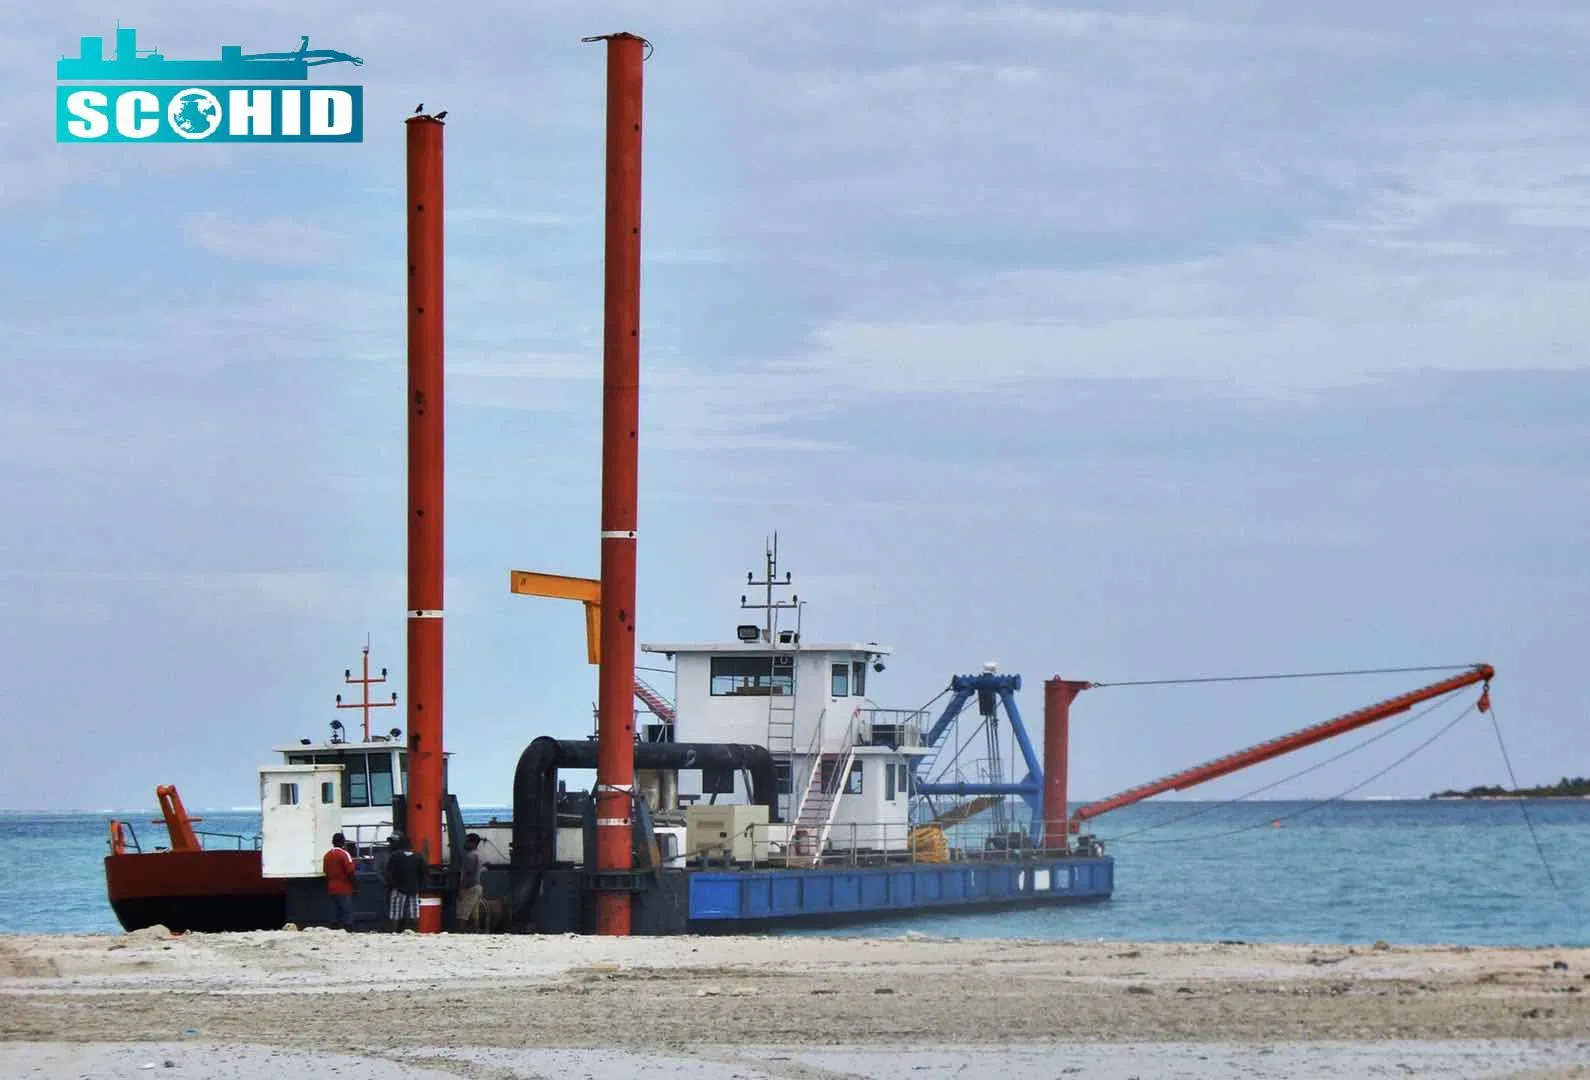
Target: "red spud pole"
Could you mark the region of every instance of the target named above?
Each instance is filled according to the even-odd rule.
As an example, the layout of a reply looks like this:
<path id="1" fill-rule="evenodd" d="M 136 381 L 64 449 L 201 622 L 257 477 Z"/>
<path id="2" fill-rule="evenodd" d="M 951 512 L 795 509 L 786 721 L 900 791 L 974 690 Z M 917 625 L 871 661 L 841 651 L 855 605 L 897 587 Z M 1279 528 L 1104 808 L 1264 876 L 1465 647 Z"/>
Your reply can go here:
<path id="1" fill-rule="evenodd" d="M 433 869 L 442 865 L 442 808 L 444 792 L 443 668 L 444 466 L 443 392 L 444 374 L 443 296 L 443 122 L 433 117 L 419 114 L 407 119 L 408 381 L 408 463 L 409 475 L 407 621 L 408 743 L 407 832 L 411 845 Z M 429 890 L 420 895 L 419 929 L 423 934 L 442 931 L 441 895 Z"/>
<path id="2" fill-rule="evenodd" d="M 617 875 L 632 870 L 634 759 L 633 713 L 638 492 L 639 318 L 643 65 L 648 43 L 633 34 L 604 35 L 608 46 L 603 374 L 604 378 L 600 579 L 601 603 L 596 831 L 597 872 Z M 600 935 L 624 936 L 630 933 L 631 893 L 610 879 L 597 896 L 596 923 Z"/>

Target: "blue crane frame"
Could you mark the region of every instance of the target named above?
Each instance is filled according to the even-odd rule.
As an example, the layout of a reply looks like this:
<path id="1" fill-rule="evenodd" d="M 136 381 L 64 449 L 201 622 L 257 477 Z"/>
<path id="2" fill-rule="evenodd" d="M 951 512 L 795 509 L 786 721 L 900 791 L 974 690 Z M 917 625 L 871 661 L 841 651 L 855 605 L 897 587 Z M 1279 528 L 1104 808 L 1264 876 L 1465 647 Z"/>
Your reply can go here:
<path id="1" fill-rule="evenodd" d="M 1033 813 L 1030 834 L 1033 843 L 1041 842 L 1044 821 L 1043 800 L 1043 772 L 1015 700 L 1015 694 L 1022 687 L 1020 674 L 985 673 L 953 676 L 950 685 L 952 697 L 923 740 L 928 747 L 937 747 L 971 699 L 976 696 L 979 714 L 987 721 L 997 715 L 1001 703 L 1028 770 L 1026 777 L 1018 783 L 959 782 L 935 783 L 920 775 L 913 775 L 913 794 L 955 796 L 1018 795 Z"/>

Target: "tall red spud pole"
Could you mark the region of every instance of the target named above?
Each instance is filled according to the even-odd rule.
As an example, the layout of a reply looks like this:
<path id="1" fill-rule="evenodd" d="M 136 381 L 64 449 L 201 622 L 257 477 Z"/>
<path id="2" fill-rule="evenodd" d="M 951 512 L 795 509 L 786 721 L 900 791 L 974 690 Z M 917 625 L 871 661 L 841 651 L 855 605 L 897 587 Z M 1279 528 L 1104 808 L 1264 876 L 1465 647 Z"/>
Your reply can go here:
<path id="1" fill-rule="evenodd" d="M 1068 777 L 1069 709 L 1072 702 L 1081 691 L 1090 687 L 1091 683 L 1061 679 L 1057 676 L 1045 681 L 1044 716 L 1044 833 L 1043 848 L 1054 853 L 1068 849 Z"/>
<path id="2" fill-rule="evenodd" d="M 442 864 L 442 808 L 444 792 L 443 670 L 444 464 L 443 392 L 444 372 L 443 295 L 443 122 L 425 114 L 407 119 L 408 381 L 409 474 L 407 623 L 408 741 L 407 833 L 413 848 L 434 868 Z M 421 894 L 419 928 L 423 934 L 442 931 L 441 895 L 429 890 Z"/>
<path id="3" fill-rule="evenodd" d="M 603 371 L 604 375 L 600 577 L 601 581 L 596 818 L 597 873 L 615 875 L 632 870 L 634 759 L 633 687 L 634 675 L 638 467 L 639 318 L 643 63 L 649 45 L 635 34 L 619 33 L 586 40 L 606 40 L 608 47 Z M 631 893 L 611 878 L 597 896 L 596 921 L 599 934 L 621 936 L 630 934 Z"/>

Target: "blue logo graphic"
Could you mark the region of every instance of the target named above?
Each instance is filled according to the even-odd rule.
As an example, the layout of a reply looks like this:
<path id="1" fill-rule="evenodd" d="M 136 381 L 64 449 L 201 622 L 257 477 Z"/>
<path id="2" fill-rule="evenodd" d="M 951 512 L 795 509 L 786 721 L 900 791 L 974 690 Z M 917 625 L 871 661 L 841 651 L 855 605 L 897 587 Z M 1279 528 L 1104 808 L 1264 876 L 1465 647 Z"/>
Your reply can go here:
<path id="1" fill-rule="evenodd" d="M 310 67 L 339 63 L 362 65 L 363 59 L 337 50 L 310 49 L 307 35 L 295 51 L 244 54 L 240 45 L 222 46 L 220 60 L 173 60 L 154 50 L 138 49 L 135 29 L 117 27 L 115 57 L 106 59 L 102 37 L 83 37 L 78 57 L 62 57 L 57 64 L 57 142 L 362 142 L 362 86 L 354 85 L 304 87 L 257 85 L 262 82 L 308 82 Z M 244 86 L 217 83 L 252 83 Z"/>

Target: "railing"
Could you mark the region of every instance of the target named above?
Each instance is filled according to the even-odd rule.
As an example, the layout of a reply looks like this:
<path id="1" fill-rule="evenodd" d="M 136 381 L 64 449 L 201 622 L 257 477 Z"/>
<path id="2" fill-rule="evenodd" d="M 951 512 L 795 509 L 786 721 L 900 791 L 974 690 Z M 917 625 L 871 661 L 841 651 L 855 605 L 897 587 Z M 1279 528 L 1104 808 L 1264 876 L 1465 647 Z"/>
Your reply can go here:
<path id="1" fill-rule="evenodd" d="M 703 858 L 700 853 L 685 852 L 686 863 L 705 866 L 733 864 L 743 866 L 809 868 L 976 861 L 1015 862 L 1058 855 L 1033 845 L 1026 830 L 1003 830 L 987 825 L 965 823 L 948 827 L 887 822 L 839 822 L 829 825 L 827 841 L 822 851 L 813 850 L 794 834 L 791 824 L 753 824 L 732 844 Z M 1103 854 L 1102 846 L 1091 842 L 1080 850 L 1073 850 L 1071 854 Z"/>
<path id="2" fill-rule="evenodd" d="M 812 758 L 812 769 L 803 785 L 798 800 L 795 795 L 794 757 L 788 763 L 790 771 L 790 801 L 788 817 L 791 822 L 798 822 L 812 793 L 813 786 L 818 784 L 821 773 L 821 757 L 823 750 L 827 712 L 826 706 L 819 715 L 812 741 L 807 746 L 805 753 Z"/>
<path id="3" fill-rule="evenodd" d="M 224 841 L 232 841 L 234 850 L 259 850 L 261 845 L 261 837 L 257 835 L 249 835 L 208 830 L 195 830 L 196 835 L 200 838 L 204 848 L 209 851 L 219 849 L 219 845 L 212 845 L 207 838 L 213 838 Z"/>
<path id="4" fill-rule="evenodd" d="M 339 830 L 353 847 L 355 857 L 363 857 L 371 855 L 384 844 L 393 831 L 393 823 L 389 821 L 384 822 L 343 825 Z"/>
<path id="5" fill-rule="evenodd" d="M 856 736 L 861 745 L 888 745 L 900 748 L 916 748 L 925 746 L 923 739 L 924 725 L 931 719 L 925 710 L 892 709 L 868 707 L 857 710 L 857 722 Z"/>
<path id="6" fill-rule="evenodd" d="M 209 830 L 193 830 L 200 840 L 203 850 L 220 850 L 228 848 L 238 850 L 260 850 L 261 836 Z M 108 845 L 112 854 L 119 855 L 145 853 L 132 822 L 116 819 L 109 822 Z M 168 845 L 155 845 L 151 852 L 162 852 L 170 850 Z M 210 843 L 211 838 L 219 842 Z M 164 824 L 158 821 L 154 824 Z"/>

